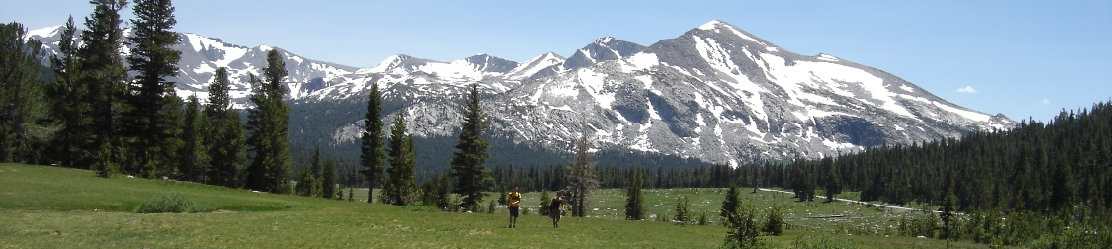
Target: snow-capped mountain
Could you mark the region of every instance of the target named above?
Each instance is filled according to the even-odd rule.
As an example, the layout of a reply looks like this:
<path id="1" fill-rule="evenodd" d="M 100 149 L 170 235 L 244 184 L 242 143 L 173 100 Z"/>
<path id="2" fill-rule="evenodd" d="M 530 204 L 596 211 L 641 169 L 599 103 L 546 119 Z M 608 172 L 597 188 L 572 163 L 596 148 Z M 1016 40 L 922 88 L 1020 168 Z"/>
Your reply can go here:
<path id="1" fill-rule="evenodd" d="M 576 69 L 590 66 L 605 61 L 620 60 L 640 51 L 645 48 L 645 46 L 631 42 L 616 39 L 612 37 L 605 37 L 597 40 L 576 51 L 564 64 L 564 67 L 568 69 Z"/>
<path id="2" fill-rule="evenodd" d="M 537 56 L 520 65 L 512 71 L 507 74 L 507 78 L 520 79 L 531 79 L 547 77 L 563 72 L 566 70 L 563 65 L 566 60 L 565 58 L 552 52 L 548 52 L 539 56 Z"/>
<path id="3" fill-rule="evenodd" d="M 579 132 L 587 132 L 605 144 L 693 157 L 717 163 L 797 157 L 813 157 L 889 143 L 909 143 L 957 136 L 971 130 L 1009 127 L 1013 123 L 1002 115 L 992 116 L 957 106 L 891 74 L 829 55 L 807 56 L 792 53 L 723 22 L 713 21 L 673 39 L 660 41 L 624 59 L 600 63 L 534 82 L 495 97 L 494 103 L 514 103 L 510 105 L 490 105 L 492 116 L 509 117 L 494 126 L 530 141 L 570 141 Z"/>
<path id="4" fill-rule="evenodd" d="M 485 98 L 484 107 L 491 119 L 492 135 L 520 143 L 538 144 L 554 150 L 563 150 L 582 133 L 590 134 L 604 148 L 646 151 L 701 159 L 708 162 L 733 164 L 756 160 L 819 156 L 861 149 L 868 146 L 954 137 L 972 130 L 1010 127 L 1014 123 L 1001 115 L 989 115 L 954 105 L 911 83 L 880 70 L 824 54 L 809 56 L 790 52 L 724 22 L 712 21 L 673 39 L 662 40 L 648 46 L 607 37 L 596 40 L 566 58 L 550 51 L 521 63 L 483 54 L 444 63 L 405 55 L 390 56 L 372 68 L 357 68 L 307 59 L 285 51 L 292 100 L 303 105 L 330 105 L 339 110 L 359 110 L 372 83 L 380 86 L 389 105 L 385 110 L 392 117 L 398 112 L 407 112 L 410 132 L 418 136 L 452 136 L 460 121 L 458 109 L 468 85 L 477 83 Z M 193 34 L 182 34 L 183 41 L 176 47 L 183 52 L 177 94 L 203 97 L 216 67 L 228 67 L 234 83 L 232 96 L 245 106 L 250 89 L 245 76 L 249 73 L 260 74 L 270 46 L 244 47 Z M 357 146 L 362 114 L 328 118 L 332 123 L 316 125 L 328 134 L 293 133 L 292 135 L 321 137 L 334 146 Z M 28 37 L 43 40 L 49 52 L 55 46 L 59 32 L 46 29 L 29 32 Z M 317 120 L 311 115 L 326 115 L 309 111 L 301 120 Z"/>
<path id="5" fill-rule="evenodd" d="M 182 51 L 181 58 L 178 64 L 179 74 L 175 80 L 178 95 L 184 97 L 196 94 L 202 101 L 207 100 L 207 88 L 214 77 L 216 69 L 220 67 L 227 68 L 230 81 L 230 94 L 235 105 L 240 108 L 248 107 L 247 97 L 251 92 L 248 74 L 262 75 L 262 69 L 266 67 L 266 55 L 269 50 L 276 49 L 284 56 L 289 74 L 287 79 L 291 97 L 297 99 L 326 86 L 337 78 L 354 73 L 359 68 L 320 61 L 305 58 L 280 48 L 264 45 L 248 47 L 227 43 L 217 39 L 189 33 L 181 33 L 181 41 L 172 48 Z M 46 56 L 55 54 L 63 25 L 29 31 L 26 38 L 42 40 Z M 128 54 L 130 50 L 130 45 L 125 43 L 120 53 Z M 129 29 L 124 31 L 125 36 L 131 33 Z M 75 38 L 80 39 L 80 29 Z M 44 59 L 44 65 L 49 60 Z"/>

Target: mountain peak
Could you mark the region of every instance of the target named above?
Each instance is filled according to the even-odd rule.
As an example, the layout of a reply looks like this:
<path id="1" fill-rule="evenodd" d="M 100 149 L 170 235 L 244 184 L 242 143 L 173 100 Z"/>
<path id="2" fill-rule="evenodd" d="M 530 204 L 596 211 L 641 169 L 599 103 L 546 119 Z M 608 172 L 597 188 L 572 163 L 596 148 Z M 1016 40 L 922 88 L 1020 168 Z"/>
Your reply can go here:
<path id="1" fill-rule="evenodd" d="M 402 68 L 424 64 L 429 60 L 422 59 L 408 55 L 404 54 L 397 54 L 389 56 L 374 67 L 371 68 L 370 71 L 375 72 L 385 72 L 390 71 L 396 68 L 402 67 Z"/>
<path id="2" fill-rule="evenodd" d="M 538 78 L 553 75 L 563 71 L 562 63 L 563 63 L 567 60 L 562 56 L 550 51 L 532 58 L 518 65 L 518 67 L 506 74 L 510 78 L 519 79 Z"/>
<path id="3" fill-rule="evenodd" d="M 616 38 L 608 36 L 604 37 L 602 37 L 598 39 L 596 39 L 594 43 L 601 44 L 607 44 L 617 40 Z"/>
<path id="4" fill-rule="evenodd" d="M 23 38 L 26 39 L 36 37 L 43 38 L 56 36 L 55 35 L 59 32 L 65 27 L 62 25 L 55 26 L 51 26 L 43 28 L 32 30 L 27 32 Z"/>
<path id="5" fill-rule="evenodd" d="M 568 69 L 575 69 L 590 66 L 604 61 L 619 60 L 639 52 L 646 47 L 640 44 L 623 40 L 617 39 L 613 37 L 602 37 L 584 47 L 577 50 L 572 56 L 567 59 L 564 66 Z"/>
<path id="6" fill-rule="evenodd" d="M 733 26 L 729 24 L 719 20 L 713 20 L 711 21 L 706 23 L 698 27 L 698 29 L 703 30 L 708 30 L 708 31 L 717 29 L 721 26 L 726 26 L 731 27 Z"/>
<path id="7" fill-rule="evenodd" d="M 759 44 L 771 51 L 777 51 L 779 50 L 774 44 L 760 39 L 755 36 L 744 31 L 731 24 L 718 20 L 712 20 L 692 30 L 693 31 L 699 30 L 728 36 L 732 36 Z"/>
<path id="8" fill-rule="evenodd" d="M 541 56 L 557 58 L 564 59 L 564 57 L 554 52 L 550 51 L 541 55 Z"/>
<path id="9" fill-rule="evenodd" d="M 512 61 L 487 54 L 482 53 L 470 57 L 464 58 L 463 61 L 472 64 L 475 70 L 487 72 L 492 72 L 505 73 L 512 70 L 518 66 L 517 62 Z"/>

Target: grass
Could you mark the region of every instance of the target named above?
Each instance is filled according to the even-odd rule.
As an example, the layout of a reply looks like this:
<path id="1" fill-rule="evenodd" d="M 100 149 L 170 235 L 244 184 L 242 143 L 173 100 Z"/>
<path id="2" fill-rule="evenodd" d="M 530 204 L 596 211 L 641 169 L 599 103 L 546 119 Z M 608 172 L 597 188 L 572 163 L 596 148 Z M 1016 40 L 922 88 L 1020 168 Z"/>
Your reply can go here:
<path id="1" fill-rule="evenodd" d="M 506 210 L 500 207 L 495 214 L 438 212 L 422 207 L 401 207 L 260 193 L 243 190 L 172 181 L 127 178 L 119 175 L 109 179 L 95 177 L 91 171 L 15 164 L 0 164 L 0 248 L 303 248 L 487 248 L 502 247 L 525 248 L 715 248 L 721 244 L 726 229 L 720 226 L 680 226 L 665 222 L 623 220 L 624 197 L 621 190 L 600 190 L 595 197 L 589 218 L 564 218 L 559 229 L 552 229 L 548 219 L 532 212 L 520 218 L 518 228 L 508 229 Z M 792 248 L 793 241 L 820 236 L 865 248 L 926 248 L 947 247 L 947 241 L 865 234 L 848 235 L 842 228 L 863 221 L 889 224 L 891 218 L 833 220 L 800 218 L 808 214 L 844 213 L 866 217 L 885 217 L 886 211 L 844 204 L 796 203 L 783 194 L 744 191 L 743 200 L 760 208 L 781 206 L 789 226 L 782 237 L 765 237 L 769 245 L 778 248 Z M 678 189 L 674 190 L 645 190 L 646 208 L 650 214 L 670 215 L 678 196 L 688 196 L 693 213 L 707 211 L 710 219 L 715 220 L 724 189 Z M 202 213 L 164 213 L 144 214 L 132 212 L 138 205 L 168 193 L 178 194 L 214 211 Z M 539 193 L 526 193 L 524 204 L 530 205 L 540 204 Z M 954 243 L 954 247 L 983 247 L 967 243 Z M 356 198 L 366 199 L 366 189 L 356 192 Z"/>

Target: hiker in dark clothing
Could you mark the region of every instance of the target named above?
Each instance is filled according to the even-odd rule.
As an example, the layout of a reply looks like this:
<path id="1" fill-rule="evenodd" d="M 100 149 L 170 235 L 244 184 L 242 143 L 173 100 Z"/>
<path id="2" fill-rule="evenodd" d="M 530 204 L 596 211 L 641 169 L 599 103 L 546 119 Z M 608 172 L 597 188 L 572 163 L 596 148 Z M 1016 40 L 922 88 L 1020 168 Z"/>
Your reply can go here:
<path id="1" fill-rule="evenodd" d="M 553 227 L 557 229 L 561 214 L 561 208 L 564 201 L 561 197 L 557 194 L 552 200 L 549 205 L 549 215 L 552 219 Z"/>

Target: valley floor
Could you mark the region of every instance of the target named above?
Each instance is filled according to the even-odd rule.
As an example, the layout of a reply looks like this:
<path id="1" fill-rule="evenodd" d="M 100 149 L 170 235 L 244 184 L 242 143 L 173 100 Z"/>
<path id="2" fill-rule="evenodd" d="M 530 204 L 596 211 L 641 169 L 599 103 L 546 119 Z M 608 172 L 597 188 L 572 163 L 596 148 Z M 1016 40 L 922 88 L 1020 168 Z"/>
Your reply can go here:
<path id="1" fill-rule="evenodd" d="M 130 178 L 119 176 L 109 179 L 96 178 L 91 171 L 16 164 L 0 164 L 0 248 L 499 248 L 715 248 L 721 245 L 727 229 L 717 225 L 675 225 L 670 222 L 623 220 L 624 197 L 621 190 L 601 190 L 595 196 L 589 218 L 564 218 L 559 228 L 552 228 L 548 218 L 536 215 L 535 209 L 522 217 L 517 228 L 506 228 L 507 217 L 505 208 L 498 208 L 494 214 L 439 212 L 426 207 L 401 207 L 270 194 L 181 182 Z M 861 248 L 896 248 L 985 247 L 975 244 L 883 235 L 892 232 L 893 217 L 901 214 L 888 209 L 843 203 L 798 203 L 783 193 L 743 191 L 742 200 L 762 210 L 780 205 L 789 225 L 783 236 L 763 237 L 772 248 L 792 248 L 800 241 L 830 240 Z M 651 217 L 671 217 L 678 196 L 686 196 L 695 215 L 706 213 L 709 220 L 715 220 L 724 189 L 675 189 L 671 190 L 645 190 L 646 208 Z M 139 204 L 169 192 L 178 193 L 216 211 L 205 213 L 140 214 L 131 211 Z M 540 205 L 539 193 L 527 193 L 524 203 Z M 806 218 L 832 215 L 840 218 Z M 367 197 L 365 190 L 357 196 Z"/>

